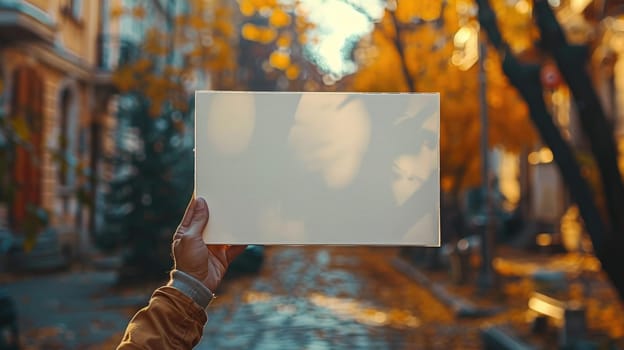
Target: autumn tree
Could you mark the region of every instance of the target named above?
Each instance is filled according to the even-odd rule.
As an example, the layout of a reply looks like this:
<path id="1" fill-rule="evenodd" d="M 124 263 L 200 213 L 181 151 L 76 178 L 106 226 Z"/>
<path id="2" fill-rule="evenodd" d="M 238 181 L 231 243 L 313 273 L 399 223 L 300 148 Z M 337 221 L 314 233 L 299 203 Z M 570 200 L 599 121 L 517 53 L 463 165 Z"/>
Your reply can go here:
<path id="1" fill-rule="evenodd" d="M 479 142 L 481 130 L 480 124 L 478 50 L 478 25 L 471 16 L 470 2 L 459 0 L 455 1 L 399 2 L 389 1 L 382 18 L 375 18 L 354 2 L 353 6 L 376 22 L 373 31 L 358 44 L 353 55 L 360 68 L 349 80 L 352 88 L 357 91 L 388 92 L 439 92 L 441 96 L 440 152 L 441 168 L 441 186 L 456 201 L 461 190 L 478 184 L 481 180 Z M 491 147 L 500 146 L 509 151 L 518 152 L 535 142 L 535 132 L 527 121 L 527 109 L 514 90 L 510 87 L 497 63 L 496 52 L 491 52 L 485 59 L 487 82 L 487 99 L 490 119 L 489 142 Z M 509 16 L 517 22 L 514 16 Z"/>
<path id="2" fill-rule="evenodd" d="M 243 84 L 247 83 L 253 90 L 308 90 L 321 90 L 323 86 L 317 67 L 308 58 L 309 54 L 308 44 L 316 40 L 313 30 L 315 26 L 308 18 L 305 7 L 300 0 L 286 2 L 275 0 L 240 0 L 239 9 L 243 17 L 241 29 L 241 46 L 250 46 L 244 54 L 240 69 L 247 75 L 243 79 Z M 254 78 L 258 80 L 254 85 Z"/>
<path id="3" fill-rule="evenodd" d="M 620 299 L 624 301 L 624 261 L 620 252 L 624 244 L 624 186 L 618 163 L 618 154 L 613 126 L 597 94 L 588 66 L 590 47 L 601 47 L 590 41 L 578 41 L 578 33 L 564 30 L 554 10 L 547 1 L 537 0 L 526 5 L 533 7 L 531 22 L 537 45 L 529 47 L 527 51 L 532 52 L 531 59 L 527 59 L 511 45 L 495 6 L 486 0 L 476 0 L 479 7 L 479 20 L 490 42 L 502 56 L 501 66 L 509 80 L 519 92 L 529 107 L 531 119 L 538 130 L 543 141 L 551 148 L 564 180 L 573 199 L 577 205 L 593 244 L 593 249 L 605 272 L 619 294 Z M 594 196 L 571 146 L 556 126 L 543 97 L 545 87 L 540 76 L 546 64 L 554 61 L 572 94 L 584 135 L 596 165 L 600 180 L 599 196 Z M 592 16 L 587 19 L 597 25 L 614 9 L 600 1 L 596 6 L 590 6 L 587 11 Z M 568 5 L 559 10 L 575 11 Z"/>
<path id="4" fill-rule="evenodd" d="M 236 67 L 236 56 L 235 47 L 237 30 L 233 22 L 235 11 L 231 2 L 223 0 L 204 1 L 200 0 L 191 0 L 183 2 L 167 1 L 167 8 L 161 9 L 164 22 L 147 15 L 148 10 L 157 5 L 150 5 L 158 2 L 145 0 L 130 8 L 116 8 L 112 10 L 114 18 L 125 16 L 148 27 L 134 57 L 120 65 L 114 76 L 114 81 L 121 93 L 138 92 L 150 101 L 150 115 L 157 118 L 166 107 L 186 112 L 189 108 L 189 97 L 195 89 L 208 87 L 210 79 L 215 75 L 226 80 L 219 83 L 225 85 L 232 84 Z"/>
<path id="5" fill-rule="evenodd" d="M 234 45 L 236 30 L 231 20 L 235 12 L 230 1 L 194 1 L 139 1 L 134 7 L 113 9 L 114 17 L 128 19 L 146 28 L 141 41 L 133 45 L 126 43 L 125 57 L 113 77 L 120 94 L 118 100 L 118 131 L 122 136 L 118 145 L 114 178 L 110 183 L 107 197 L 106 224 L 97 239 L 100 247 L 111 249 L 123 248 L 125 253 L 121 279 L 125 281 L 151 277 L 160 278 L 172 266 L 169 257 L 171 234 L 175 229 L 193 190 L 193 147 L 192 122 L 193 96 L 196 89 L 218 86 L 222 88 L 234 85 L 236 63 Z"/>

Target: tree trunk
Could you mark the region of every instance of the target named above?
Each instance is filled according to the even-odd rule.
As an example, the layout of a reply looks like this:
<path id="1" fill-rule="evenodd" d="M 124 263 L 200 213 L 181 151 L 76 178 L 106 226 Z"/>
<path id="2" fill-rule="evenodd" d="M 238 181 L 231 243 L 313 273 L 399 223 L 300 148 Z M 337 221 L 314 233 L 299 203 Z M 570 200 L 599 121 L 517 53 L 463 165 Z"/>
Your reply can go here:
<path id="1" fill-rule="evenodd" d="M 605 202 L 608 213 L 607 223 L 603 235 L 604 242 L 595 249 L 603 267 L 620 293 L 622 300 L 624 300 L 624 266 L 620 255 L 614 247 L 624 247 L 624 186 L 618 164 L 618 154 L 615 142 L 614 131 L 608 120 L 587 70 L 588 51 L 586 47 L 570 45 L 567 41 L 560 25 L 547 1 L 543 0 L 536 0 L 534 13 L 541 35 L 542 45 L 546 51 L 550 53 L 555 60 L 560 71 L 568 85 L 574 98 L 583 131 L 588 140 L 599 170 Z"/>
<path id="2" fill-rule="evenodd" d="M 614 240 L 615 235 L 611 235 L 598 210 L 588 184 L 581 174 L 580 168 L 575 158 L 571 147 L 566 143 L 548 111 L 543 98 L 543 91 L 540 79 L 540 66 L 520 63 L 503 40 L 496 21 L 496 16 L 487 0 L 476 0 L 479 7 L 479 20 L 493 46 L 500 52 L 503 59 L 503 71 L 519 92 L 528 105 L 532 121 L 538 130 L 543 141 L 550 147 L 563 178 L 567 185 L 573 199 L 577 204 L 588 232 L 592 240 L 597 257 L 601 262 L 604 270 L 619 294 L 621 300 L 624 300 L 624 267 L 620 253 L 617 252 L 622 245 Z M 591 124 L 593 138 L 599 136 L 606 139 L 613 138 L 612 134 L 605 135 L 603 125 L 593 125 L 591 119 L 585 119 L 585 123 Z M 600 161 L 605 162 L 600 172 L 613 169 L 609 164 L 612 154 L 601 155 Z M 609 153 L 609 141 L 596 141 L 598 146 L 593 151 L 605 150 Z M 613 181 L 615 176 L 620 176 L 618 171 L 617 175 L 609 174 L 603 174 L 603 181 L 607 180 L 605 186 Z M 579 109 L 587 115 L 591 110 L 585 105 L 581 105 Z M 582 71 L 585 66 L 575 66 L 574 72 Z M 619 204 L 619 199 L 611 197 L 612 205 Z M 591 89 L 591 82 L 584 88 Z M 576 85 L 583 79 L 574 80 Z M 594 104 L 589 104 L 591 108 L 596 108 Z M 584 91 L 583 96 L 590 93 Z M 616 188 L 615 193 L 620 190 Z"/>

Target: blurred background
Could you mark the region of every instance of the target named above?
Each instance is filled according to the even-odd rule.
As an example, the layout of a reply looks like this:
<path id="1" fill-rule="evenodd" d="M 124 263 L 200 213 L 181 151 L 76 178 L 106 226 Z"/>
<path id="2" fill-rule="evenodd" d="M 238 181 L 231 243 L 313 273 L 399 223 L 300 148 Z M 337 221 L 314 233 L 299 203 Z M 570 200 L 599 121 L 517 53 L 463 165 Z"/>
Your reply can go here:
<path id="1" fill-rule="evenodd" d="M 0 349 L 110 349 L 116 346 L 130 317 L 147 302 L 153 289 L 165 282 L 171 265 L 170 240 L 193 190 L 193 94 L 197 89 L 285 91 L 441 92 L 441 247 L 335 247 L 251 246 L 233 265 L 212 306 L 200 349 L 624 349 L 624 187 L 620 170 L 624 164 L 624 59 L 624 1 L 606 0 L 131 0 L 0 0 Z"/>

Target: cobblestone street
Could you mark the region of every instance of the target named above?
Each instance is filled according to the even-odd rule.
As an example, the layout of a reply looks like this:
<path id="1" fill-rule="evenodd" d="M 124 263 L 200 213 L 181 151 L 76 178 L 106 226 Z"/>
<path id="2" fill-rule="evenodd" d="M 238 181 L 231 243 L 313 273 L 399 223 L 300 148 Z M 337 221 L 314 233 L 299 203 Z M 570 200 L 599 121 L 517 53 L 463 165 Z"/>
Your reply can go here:
<path id="1" fill-rule="evenodd" d="M 200 349 L 376 349 L 479 348 L 476 333 L 460 327 L 454 327 L 454 316 L 428 292 L 393 269 L 389 262 L 397 253 L 396 249 L 361 247 L 333 247 L 311 248 L 286 247 L 270 249 L 267 261 L 260 276 L 235 280 L 226 284 L 212 310 Z"/>
<path id="2" fill-rule="evenodd" d="M 274 247 L 266 250 L 266 260 L 260 274 L 229 279 L 223 283 L 217 300 L 213 303 L 203 338 L 197 349 L 421 349 L 480 348 L 476 327 L 464 322 L 459 326 L 452 313 L 426 290 L 392 268 L 390 261 L 398 252 L 393 248 L 355 247 Z M 109 272 L 67 273 L 50 277 L 33 278 L 8 284 L 8 289 L 18 303 L 24 349 L 109 349 L 117 342 L 130 316 L 147 301 L 152 287 L 148 286 L 120 291 L 111 288 L 115 276 Z"/>

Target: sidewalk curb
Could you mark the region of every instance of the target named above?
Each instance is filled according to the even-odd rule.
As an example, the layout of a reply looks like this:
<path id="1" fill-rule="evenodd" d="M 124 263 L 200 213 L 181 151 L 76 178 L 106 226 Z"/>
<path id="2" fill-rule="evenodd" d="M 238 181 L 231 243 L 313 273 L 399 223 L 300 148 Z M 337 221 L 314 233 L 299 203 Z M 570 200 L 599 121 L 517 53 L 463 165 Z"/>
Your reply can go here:
<path id="1" fill-rule="evenodd" d="M 452 294 L 441 284 L 432 282 L 427 276 L 418 269 L 400 257 L 394 257 L 391 263 L 397 270 L 424 287 L 430 290 L 431 293 L 445 305 L 452 309 L 456 317 L 463 318 L 470 318 L 490 316 L 498 312 L 498 310 L 487 308 L 483 308 L 476 305 L 472 302 L 464 298 Z"/>

